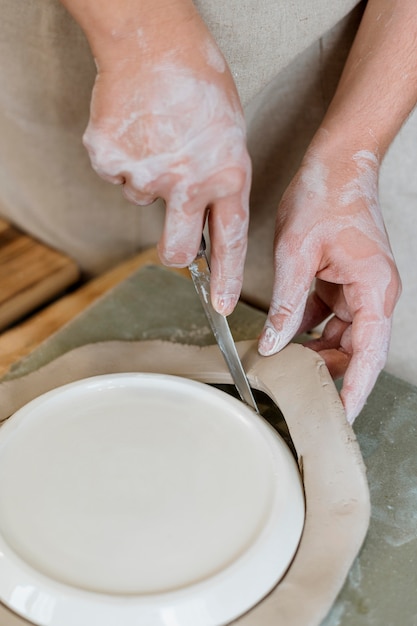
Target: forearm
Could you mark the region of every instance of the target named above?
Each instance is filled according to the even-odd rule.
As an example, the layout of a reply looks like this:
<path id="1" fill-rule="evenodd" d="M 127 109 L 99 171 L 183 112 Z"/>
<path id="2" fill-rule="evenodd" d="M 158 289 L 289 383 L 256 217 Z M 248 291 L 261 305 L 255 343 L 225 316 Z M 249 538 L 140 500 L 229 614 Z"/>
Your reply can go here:
<path id="1" fill-rule="evenodd" d="M 324 120 L 321 128 L 327 131 L 322 137 L 333 138 L 340 144 L 341 150 L 348 149 L 368 150 L 381 159 L 403 123 L 417 102 L 417 8 L 415 0 L 369 0 L 364 16 L 347 61 L 338 87 Z"/>

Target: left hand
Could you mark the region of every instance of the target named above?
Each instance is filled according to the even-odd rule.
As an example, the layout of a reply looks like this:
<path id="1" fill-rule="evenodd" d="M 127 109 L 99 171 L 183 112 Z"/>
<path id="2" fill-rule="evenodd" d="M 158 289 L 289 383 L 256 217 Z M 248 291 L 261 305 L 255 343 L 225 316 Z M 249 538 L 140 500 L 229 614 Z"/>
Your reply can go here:
<path id="1" fill-rule="evenodd" d="M 275 279 L 271 306 L 259 346 L 260 354 L 269 355 L 280 350 L 297 334 L 313 328 L 331 315 L 326 324 L 321 338 L 305 344 L 322 355 L 333 377 L 344 376 L 341 398 L 345 408 L 348 421 L 352 423 L 362 408 L 386 360 L 390 339 L 393 310 L 400 294 L 400 280 L 390 247 L 379 205 L 377 193 L 379 163 L 375 155 L 368 151 L 333 155 L 310 149 L 284 196 L 278 210 L 275 244 Z M 313 279 L 316 278 L 315 289 L 308 295 Z"/>

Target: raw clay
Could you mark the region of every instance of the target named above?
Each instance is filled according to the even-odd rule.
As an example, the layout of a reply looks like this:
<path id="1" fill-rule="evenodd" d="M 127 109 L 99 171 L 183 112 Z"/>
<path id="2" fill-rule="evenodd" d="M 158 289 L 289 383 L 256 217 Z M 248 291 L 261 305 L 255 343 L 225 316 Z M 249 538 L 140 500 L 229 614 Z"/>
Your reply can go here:
<path id="1" fill-rule="evenodd" d="M 306 521 L 301 541 L 295 557 L 285 576 L 270 594 L 256 606 L 233 623 L 242 626 L 318 626 L 333 604 L 366 535 L 370 515 L 369 492 L 363 463 L 353 431 L 348 424 L 336 389 L 324 363 L 317 354 L 299 345 L 289 345 L 278 354 L 267 358 L 258 355 L 255 341 L 239 342 L 237 346 L 252 387 L 265 392 L 279 407 L 284 415 L 297 452 L 299 465 L 302 472 L 306 501 Z M 139 371 L 172 374 L 208 383 L 232 383 L 217 346 L 197 347 L 157 341 L 131 342 L 111 341 L 77 348 L 27 376 L 0 384 L 0 419 L 5 419 L 30 400 L 57 386 L 90 376 L 115 372 Z M 4 626 L 22 626 L 29 623 L 0 605 L 0 623 Z"/>

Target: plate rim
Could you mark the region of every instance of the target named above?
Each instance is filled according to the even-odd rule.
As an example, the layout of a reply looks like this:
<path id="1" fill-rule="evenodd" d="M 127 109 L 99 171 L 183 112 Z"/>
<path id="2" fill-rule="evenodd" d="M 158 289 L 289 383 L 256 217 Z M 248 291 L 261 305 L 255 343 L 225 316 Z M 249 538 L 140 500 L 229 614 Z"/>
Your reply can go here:
<path id="1" fill-rule="evenodd" d="M 112 595 L 88 591 L 73 587 L 57 581 L 35 570 L 12 551 L 18 566 L 23 564 L 30 574 L 36 573 L 35 578 L 44 582 L 47 588 L 40 587 L 39 595 L 46 594 L 49 587 L 59 596 L 62 607 L 77 604 L 82 608 L 99 611 L 95 619 L 99 619 L 102 626 L 115 623 L 106 619 L 110 607 L 117 608 L 118 617 L 127 626 L 138 618 L 137 612 L 139 608 L 147 615 L 143 618 L 149 626 L 165 624 L 158 619 L 149 621 L 158 609 L 169 607 L 173 610 L 173 601 L 177 600 L 178 605 L 177 610 L 181 624 L 196 626 L 195 614 L 190 622 L 185 621 L 191 596 L 197 591 L 207 598 L 210 608 L 201 624 L 217 624 L 226 623 L 244 613 L 260 600 L 275 586 L 287 569 L 297 549 L 301 537 L 304 524 L 304 510 L 303 517 L 290 557 L 281 571 L 273 568 L 278 574 L 268 573 L 268 584 L 249 575 L 250 583 L 245 590 L 239 589 L 239 602 L 230 600 L 231 589 L 227 582 L 227 577 L 234 574 L 234 570 L 248 559 L 250 571 L 259 559 L 262 563 L 270 550 L 257 553 L 263 557 L 256 557 L 255 549 L 259 551 L 259 537 L 247 552 L 218 574 L 180 590 L 154 594 L 150 598 L 134 595 Z M 295 462 L 286 444 L 278 434 L 263 418 L 259 418 L 250 408 L 231 396 L 200 381 L 192 380 L 181 375 L 156 372 L 144 372 L 131 371 L 102 374 L 87 377 L 62 385 L 44 393 L 21 407 L 0 429 L 0 445 L 28 414 L 46 401 L 75 388 L 93 388 L 103 382 L 112 380 L 143 379 L 181 381 L 182 385 L 203 389 L 211 396 L 236 409 L 260 428 L 272 449 L 278 440 L 278 446 L 285 448 L 296 472 L 298 472 Z M 62 614 L 57 622 L 53 616 L 46 620 L 36 614 L 36 610 L 24 608 L 10 597 L 5 597 L 1 588 L 3 583 L 0 575 L 0 588 L 2 601 L 20 615 L 38 624 L 52 626 L 74 625 L 73 621 L 62 621 Z M 209 587 L 213 585 L 213 579 L 216 584 L 215 592 L 223 598 L 221 610 L 214 607 Z M 273 511 L 271 511 L 266 526 L 273 526 Z M 299 492 L 304 508 L 304 496 L 300 476 L 300 488 Z M 221 613 L 213 622 L 212 618 L 215 613 Z M 204 615 L 204 608 L 200 604 L 199 611 Z M 3 538 L 0 533 L 0 549 Z M 263 528 L 262 534 L 270 530 Z M 36 602 L 32 599 L 31 604 L 36 606 Z M 258 589 L 262 582 L 262 590 Z"/>

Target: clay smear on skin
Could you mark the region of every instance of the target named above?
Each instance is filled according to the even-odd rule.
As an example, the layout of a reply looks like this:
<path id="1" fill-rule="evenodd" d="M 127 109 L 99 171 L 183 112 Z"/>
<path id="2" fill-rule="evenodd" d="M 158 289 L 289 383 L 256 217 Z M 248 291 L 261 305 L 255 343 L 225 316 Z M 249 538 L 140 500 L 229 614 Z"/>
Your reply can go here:
<path id="1" fill-rule="evenodd" d="M 93 166 L 99 174 L 105 177 L 117 177 L 122 172 L 134 189 L 140 190 L 150 184 L 157 185 L 158 179 L 168 172 L 181 180 L 173 194 L 173 204 L 178 207 L 190 200 L 189 187 L 201 183 L 218 170 L 219 164 L 239 163 L 244 153 L 245 127 L 241 111 L 234 110 L 216 85 L 197 79 L 189 72 L 173 66 L 166 72 L 155 68 L 152 72 L 154 79 L 152 86 L 153 93 L 137 91 L 129 102 L 125 104 L 119 118 L 106 120 L 107 130 L 98 130 L 91 122 L 85 134 L 85 142 L 91 156 Z M 152 124 L 146 123 L 152 111 Z M 94 100 L 91 113 L 94 119 Z M 218 141 L 220 135 L 223 141 Z"/>
<path id="2" fill-rule="evenodd" d="M 203 44 L 202 49 L 208 65 L 218 72 L 220 73 L 224 73 L 226 69 L 226 64 L 224 59 L 222 55 L 216 45 L 210 40 L 206 40 Z"/>
<path id="3" fill-rule="evenodd" d="M 360 199 L 364 199 L 373 217 L 375 223 L 378 227 L 381 233 L 385 233 L 385 228 L 381 212 L 379 207 L 377 185 L 377 170 L 379 166 L 378 159 L 372 152 L 363 150 L 358 152 L 353 156 L 353 160 L 356 164 L 358 169 L 358 176 L 344 187 L 341 196 L 341 202 L 345 207 Z"/>
<path id="4" fill-rule="evenodd" d="M 265 327 L 266 331 L 262 339 L 260 346 L 261 353 L 265 355 L 273 354 L 283 348 L 295 334 L 301 323 L 310 285 L 315 273 L 313 250 L 318 240 L 317 233 L 312 236 L 304 213 L 304 219 L 296 219 L 291 225 L 291 238 L 280 241 L 275 260 L 276 270 L 279 284 L 274 291 L 268 320 Z M 328 193 L 327 186 L 327 170 L 318 159 L 312 159 L 309 166 L 303 169 L 301 173 L 301 184 L 296 185 L 294 201 L 295 206 L 307 206 L 312 213 L 318 212 L 325 201 Z M 299 267 L 300 239 L 303 247 L 307 249 L 303 254 L 303 259 L 307 260 L 308 266 L 303 263 L 303 273 L 294 284 L 293 277 L 297 275 Z M 286 316 L 282 327 L 277 333 L 271 320 L 277 314 Z M 325 229 L 321 236 L 334 235 L 333 225 L 330 226 L 327 222 L 321 222 L 320 230 Z M 291 303 L 283 299 L 280 294 L 291 297 Z M 294 236 L 297 240 L 294 247 Z"/>

